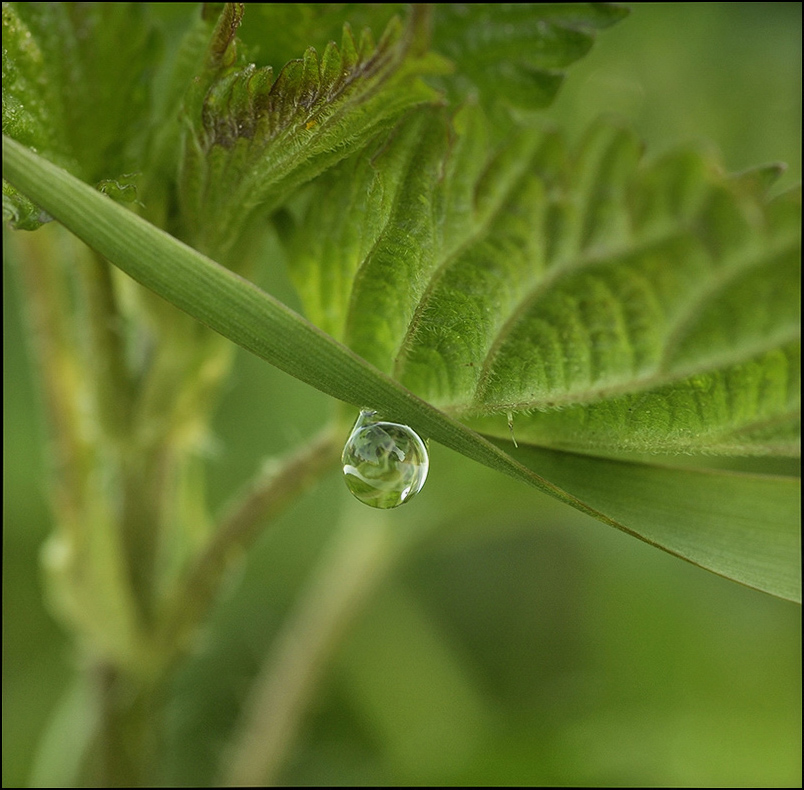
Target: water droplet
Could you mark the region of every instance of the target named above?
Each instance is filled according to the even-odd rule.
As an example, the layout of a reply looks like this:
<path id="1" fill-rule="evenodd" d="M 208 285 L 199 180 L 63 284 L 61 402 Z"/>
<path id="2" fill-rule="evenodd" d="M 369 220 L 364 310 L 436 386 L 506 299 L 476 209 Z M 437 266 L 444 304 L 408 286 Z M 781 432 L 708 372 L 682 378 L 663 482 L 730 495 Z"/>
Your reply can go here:
<path id="1" fill-rule="evenodd" d="M 396 507 L 408 501 L 420 491 L 425 482 L 429 467 L 429 455 L 425 444 L 415 431 L 406 425 L 380 420 L 374 410 L 362 409 L 343 450 L 342 461 L 345 482 L 352 494 L 363 503 L 376 508 L 388 509 Z"/>

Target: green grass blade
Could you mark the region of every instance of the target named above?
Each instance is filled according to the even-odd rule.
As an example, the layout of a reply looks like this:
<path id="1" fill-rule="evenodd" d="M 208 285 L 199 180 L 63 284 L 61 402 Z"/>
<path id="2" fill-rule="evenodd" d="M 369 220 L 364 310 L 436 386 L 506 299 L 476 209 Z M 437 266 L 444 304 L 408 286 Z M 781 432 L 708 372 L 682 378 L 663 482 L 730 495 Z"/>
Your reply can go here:
<path id="1" fill-rule="evenodd" d="M 574 492 L 588 504 L 611 518 L 617 527 L 690 562 L 754 588 L 791 600 L 801 601 L 800 536 L 800 479 L 710 470 L 665 467 L 596 458 L 533 447 L 523 447 L 512 451 L 513 456 L 566 490 Z"/>
<path id="2" fill-rule="evenodd" d="M 517 476 L 583 509 L 582 504 L 511 460 L 505 453 L 417 397 L 264 291 L 150 224 L 12 140 L 4 137 L 3 161 L 6 178 L 88 244 L 138 282 L 209 327 L 291 375 L 344 402 L 377 409 L 413 426 L 419 432 L 486 465 Z"/>

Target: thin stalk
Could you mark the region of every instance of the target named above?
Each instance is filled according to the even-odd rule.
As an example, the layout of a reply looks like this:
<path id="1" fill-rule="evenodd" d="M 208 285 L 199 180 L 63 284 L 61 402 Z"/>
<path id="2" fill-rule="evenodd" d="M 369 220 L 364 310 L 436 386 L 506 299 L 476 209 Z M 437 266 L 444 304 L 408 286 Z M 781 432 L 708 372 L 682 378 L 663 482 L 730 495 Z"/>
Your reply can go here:
<path id="1" fill-rule="evenodd" d="M 166 476 L 165 468 L 173 454 L 169 445 L 143 448 L 138 446 L 134 405 L 137 393 L 133 381 L 126 368 L 122 324 L 123 318 L 118 307 L 109 264 L 93 251 L 86 247 L 76 269 L 82 305 L 84 367 L 94 396 L 93 411 L 100 429 L 97 444 L 108 468 L 113 470 L 121 506 L 118 512 L 119 526 L 130 584 L 138 605 L 141 621 L 146 625 L 152 617 L 156 559 L 162 498 L 158 493 Z"/>
<path id="2" fill-rule="evenodd" d="M 134 682 L 114 666 L 106 663 L 95 666 L 94 671 L 100 698 L 100 718 L 96 748 L 95 762 L 91 769 L 90 781 L 98 787 L 146 787 L 152 785 L 158 743 L 156 719 L 159 706 L 156 699 L 155 688 Z"/>
<path id="3" fill-rule="evenodd" d="M 126 369 L 124 344 L 122 334 L 122 320 L 113 286 L 110 265 L 93 251 L 87 248 L 81 260 L 78 271 L 84 303 L 88 342 L 86 365 L 93 374 L 92 380 L 95 388 L 96 413 L 106 436 L 117 441 L 124 440 L 131 417 L 132 383 Z"/>
<path id="4" fill-rule="evenodd" d="M 107 656 L 114 655 L 121 665 L 134 663 L 147 653 L 139 610 L 134 597 L 117 518 L 114 493 L 119 481 L 120 445 L 109 440 L 100 405 L 110 398 L 123 399 L 124 382 L 117 382 L 112 391 L 97 382 L 99 371 L 110 369 L 103 357 L 116 347 L 106 336 L 114 309 L 108 279 L 85 259 L 92 253 L 79 247 L 55 224 L 32 234 L 13 234 L 8 241 L 19 246 L 21 264 L 17 269 L 25 295 L 32 355 L 43 398 L 53 463 L 49 476 L 55 532 L 42 555 L 49 589 L 55 607 L 69 625 Z"/>
<path id="5" fill-rule="evenodd" d="M 158 549 L 165 527 L 164 511 L 172 493 L 171 489 L 178 452 L 170 442 L 162 442 L 152 447 L 135 447 L 131 455 L 120 459 L 122 504 L 119 526 L 121 530 L 132 588 L 138 600 L 143 622 L 149 627 L 153 624 L 156 606 Z"/>
<path id="6" fill-rule="evenodd" d="M 323 557 L 277 638 L 258 675 L 234 736 L 226 767 L 220 782 L 224 786 L 262 786 L 274 784 L 290 748 L 295 741 L 305 713 L 327 665 L 328 660 L 347 628 L 397 555 L 401 544 L 391 532 L 387 513 L 361 511 L 359 515 L 351 510 Z"/>
<path id="7" fill-rule="evenodd" d="M 273 519 L 305 490 L 333 467 L 340 454 L 340 437 L 333 428 L 327 428 L 307 444 L 285 458 L 268 462 L 254 480 L 249 482 L 226 509 L 208 544 L 186 574 L 166 607 L 163 619 L 162 639 L 172 646 L 168 653 L 175 653 L 181 650 L 205 615 L 214 599 L 226 570 L 258 536 L 265 523 Z"/>
<path id="8" fill-rule="evenodd" d="M 66 511 L 76 518 L 82 511 L 81 494 L 85 489 L 85 480 L 90 464 L 91 449 L 88 444 L 80 407 L 85 383 L 75 348 L 76 329 L 73 318 L 68 278 L 63 269 L 63 259 L 55 233 L 61 230 L 53 227 L 43 229 L 23 242 L 11 234 L 10 242 L 16 244 L 22 261 L 17 270 L 22 288 L 33 361 L 41 388 L 52 455 L 54 461 L 50 482 L 55 513 Z M 78 518 L 58 520 L 71 524 L 77 523 Z"/>

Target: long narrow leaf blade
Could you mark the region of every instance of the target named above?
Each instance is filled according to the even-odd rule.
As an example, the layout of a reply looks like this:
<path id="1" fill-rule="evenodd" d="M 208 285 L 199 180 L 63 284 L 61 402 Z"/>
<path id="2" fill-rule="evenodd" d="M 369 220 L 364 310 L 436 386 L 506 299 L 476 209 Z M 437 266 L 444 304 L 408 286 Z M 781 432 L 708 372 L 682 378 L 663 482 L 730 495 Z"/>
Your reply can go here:
<path id="1" fill-rule="evenodd" d="M 791 600 L 801 601 L 800 544 L 800 479 L 709 470 L 666 467 L 603 459 L 528 446 L 512 452 L 516 458 L 566 490 L 575 492 L 588 504 L 613 519 L 619 528 L 688 561 L 751 587 Z"/>

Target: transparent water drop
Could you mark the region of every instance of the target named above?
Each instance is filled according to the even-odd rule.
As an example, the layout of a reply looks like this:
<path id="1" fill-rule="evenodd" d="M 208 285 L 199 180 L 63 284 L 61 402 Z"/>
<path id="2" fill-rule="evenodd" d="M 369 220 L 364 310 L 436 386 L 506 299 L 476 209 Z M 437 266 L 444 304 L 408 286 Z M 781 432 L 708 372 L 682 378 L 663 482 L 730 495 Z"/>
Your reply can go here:
<path id="1" fill-rule="evenodd" d="M 425 444 L 415 431 L 406 425 L 380 420 L 375 411 L 363 408 L 346 442 L 342 455 L 342 463 L 345 482 L 351 493 L 362 502 L 370 506 L 383 509 L 394 508 L 408 501 L 420 491 L 425 482 L 429 467 L 429 455 Z"/>

